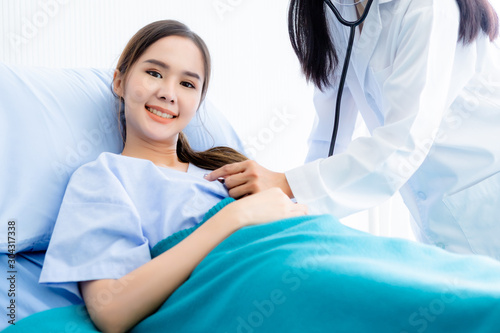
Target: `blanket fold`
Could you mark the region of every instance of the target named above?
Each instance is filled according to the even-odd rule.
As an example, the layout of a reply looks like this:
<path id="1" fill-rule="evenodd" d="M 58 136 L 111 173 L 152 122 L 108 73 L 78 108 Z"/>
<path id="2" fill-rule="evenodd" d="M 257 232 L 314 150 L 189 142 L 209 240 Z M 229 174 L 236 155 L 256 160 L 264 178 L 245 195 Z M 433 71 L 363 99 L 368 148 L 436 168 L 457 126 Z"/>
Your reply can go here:
<path id="1" fill-rule="evenodd" d="M 457 255 L 437 248 L 400 239 L 378 237 L 346 227 L 330 215 L 297 217 L 245 228 L 234 233 L 213 250 L 195 269 L 188 280 L 175 291 L 157 311 L 137 325 L 131 332 L 228 332 L 246 333 L 269 332 L 467 332 L 498 332 L 500 325 L 500 262 L 486 257 Z M 28 327 L 37 327 L 36 332 L 66 332 L 69 324 L 77 326 L 74 332 L 96 332 L 82 306 L 49 310 L 21 320 L 17 325 L 15 332 L 31 332 Z M 192 229 L 171 236 L 151 250 L 154 257 L 186 238 Z M 206 219 L 232 200 L 225 200 L 217 205 L 206 215 Z"/>

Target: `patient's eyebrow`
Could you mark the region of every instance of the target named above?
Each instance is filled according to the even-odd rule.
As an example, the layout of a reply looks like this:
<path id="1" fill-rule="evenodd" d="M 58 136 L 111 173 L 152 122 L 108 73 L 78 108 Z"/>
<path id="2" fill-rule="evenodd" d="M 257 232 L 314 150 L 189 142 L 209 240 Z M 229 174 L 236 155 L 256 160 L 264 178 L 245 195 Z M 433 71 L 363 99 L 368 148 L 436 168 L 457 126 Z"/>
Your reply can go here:
<path id="1" fill-rule="evenodd" d="M 145 63 L 149 63 L 154 64 L 160 67 L 165 70 L 168 70 L 170 67 L 168 65 L 161 61 L 154 59 L 149 59 L 144 61 Z M 201 79 L 199 75 L 197 73 L 189 71 L 184 71 L 183 74 L 194 78 L 201 81 Z"/>

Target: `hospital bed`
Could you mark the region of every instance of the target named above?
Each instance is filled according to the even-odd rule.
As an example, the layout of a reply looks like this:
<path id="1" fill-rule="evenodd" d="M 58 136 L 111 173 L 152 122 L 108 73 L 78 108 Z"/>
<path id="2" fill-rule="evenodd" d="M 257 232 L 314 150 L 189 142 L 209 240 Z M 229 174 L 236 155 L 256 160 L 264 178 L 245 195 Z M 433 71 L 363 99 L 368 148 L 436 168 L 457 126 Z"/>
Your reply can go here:
<path id="1" fill-rule="evenodd" d="M 403 240 L 379 238 L 341 225 L 334 217 L 325 215 L 272 223 L 239 231 L 218 246 L 195 270 L 189 280 L 174 293 L 157 313 L 141 323 L 142 332 L 162 331 L 185 332 L 368 332 L 498 332 L 500 325 L 500 264 L 491 258 L 453 255 L 440 249 Z M 112 72 L 106 69 L 59 69 L 16 67 L 0 63 L 0 212 L 1 216 L 0 249 L 3 254 L 0 269 L 7 278 L 1 277 L 0 304 L 4 310 L 0 322 L 0 330 L 32 314 L 54 308 L 63 309 L 50 318 L 59 321 L 65 331 L 95 332 L 81 307 L 66 307 L 81 302 L 76 284 L 69 283 L 60 289 L 37 284 L 44 256 L 69 177 L 80 165 L 93 160 L 103 151 L 121 152 L 121 143 L 115 111 L 115 101 L 110 89 Z M 184 132 L 195 149 L 202 150 L 213 146 L 226 145 L 244 151 L 241 141 L 223 114 L 207 100 Z M 183 231 L 167 239 L 165 250 L 188 235 Z M 86 328 L 66 326 L 83 318 Z M 47 324 L 46 317 L 32 321 L 38 325 Z"/>

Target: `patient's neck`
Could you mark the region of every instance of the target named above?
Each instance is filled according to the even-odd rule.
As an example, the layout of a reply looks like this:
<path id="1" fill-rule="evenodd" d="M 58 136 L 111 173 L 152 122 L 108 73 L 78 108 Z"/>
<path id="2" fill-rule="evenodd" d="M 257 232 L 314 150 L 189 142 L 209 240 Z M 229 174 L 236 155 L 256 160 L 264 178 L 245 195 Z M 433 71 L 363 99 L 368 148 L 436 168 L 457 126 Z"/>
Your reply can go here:
<path id="1" fill-rule="evenodd" d="M 131 139 L 127 139 L 121 155 L 148 160 L 160 167 L 164 167 L 186 172 L 189 164 L 179 161 L 176 150 L 177 142 L 170 144 L 165 143 L 149 142 Z"/>

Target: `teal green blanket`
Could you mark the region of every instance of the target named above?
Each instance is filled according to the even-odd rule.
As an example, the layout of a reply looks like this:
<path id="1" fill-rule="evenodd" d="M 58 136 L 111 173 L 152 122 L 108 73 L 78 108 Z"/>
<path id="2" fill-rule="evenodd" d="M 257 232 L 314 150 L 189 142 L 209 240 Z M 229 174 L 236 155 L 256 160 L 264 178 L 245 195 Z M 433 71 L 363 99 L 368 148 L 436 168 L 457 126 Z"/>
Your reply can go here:
<path id="1" fill-rule="evenodd" d="M 468 332 L 500 332 L 500 262 L 482 256 L 464 256 L 448 253 L 441 249 L 404 240 L 378 237 L 346 227 L 329 215 L 292 218 L 242 229 L 233 234 L 212 251 L 196 268 L 188 280 L 174 292 L 159 310 L 135 327 L 133 332 L 232 332 L 241 333 L 274 332 Z M 96 332 L 83 306 L 74 306 L 45 311 L 23 319 L 5 332 Z M 153 256 L 175 245 L 193 230 L 185 230 L 168 238 L 153 249 Z M 231 200 L 227 198 L 207 213 L 206 220 Z"/>

